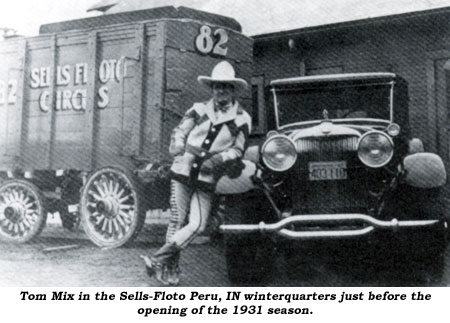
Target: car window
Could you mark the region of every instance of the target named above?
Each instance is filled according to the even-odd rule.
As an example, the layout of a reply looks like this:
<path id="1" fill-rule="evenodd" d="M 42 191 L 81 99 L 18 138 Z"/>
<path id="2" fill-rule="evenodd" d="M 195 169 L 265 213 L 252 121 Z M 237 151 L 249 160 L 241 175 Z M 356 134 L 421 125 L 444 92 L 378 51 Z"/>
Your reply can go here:
<path id="1" fill-rule="evenodd" d="M 391 84 L 373 85 L 336 87 L 294 88 L 296 87 L 276 88 L 275 91 L 279 124 L 281 126 L 298 122 L 327 119 L 364 118 L 369 118 L 386 120 L 390 120 Z"/>

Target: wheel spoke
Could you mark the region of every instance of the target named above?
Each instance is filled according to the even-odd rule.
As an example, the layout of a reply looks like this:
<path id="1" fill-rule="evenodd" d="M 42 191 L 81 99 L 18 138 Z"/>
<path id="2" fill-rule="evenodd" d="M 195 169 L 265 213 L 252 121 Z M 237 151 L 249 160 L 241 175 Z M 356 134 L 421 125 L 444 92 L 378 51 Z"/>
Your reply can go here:
<path id="1" fill-rule="evenodd" d="M 105 194 L 103 195 L 109 195 L 110 192 L 109 191 L 107 183 L 106 184 L 107 179 L 102 179 L 101 183 Z"/>
<path id="2" fill-rule="evenodd" d="M 86 204 L 88 205 L 87 206 L 95 209 L 96 207 L 96 203 L 90 202 Z"/>
<path id="3" fill-rule="evenodd" d="M 101 215 L 97 217 L 96 216 L 95 221 L 96 221 L 95 226 L 99 226 L 103 223 L 102 222 L 106 220 L 106 217 L 103 215 Z M 99 214 L 98 212 L 95 213 Z"/>
<path id="4" fill-rule="evenodd" d="M 23 201 L 24 204 L 28 204 L 30 201 L 30 197 L 29 196 L 25 196 L 24 200 Z"/>
<path id="5" fill-rule="evenodd" d="M 92 191 L 89 191 L 88 194 L 92 196 L 92 198 L 93 196 L 95 200 L 98 201 L 102 199 L 102 197 Z"/>
<path id="6" fill-rule="evenodd" d="M 128 200 L 132 195 L 130 194 L 128 195 L 127 195 L 124 197 L 119 199 L 119 203 L 121 203 L 121 204 Z"/>
<path id="7" fill-rule="evenodd" d="M 125 224 L 121 214 L 119 213 L 116 218 L 117 221 L 119 225 L 125 233 L 126 228 L 126 224 Z"/>
<path id="8" fill-rule="evenodd" d="M 107 231 L 106 230 L 107 224 L 108 224 L 108 220 L 105 216 L 101 230 L 103 232 Z"/>
<path id="9" fill-rule="evenodd" d="M 121 205 L 119 207 L 120 210 L 130 210 L 134 209 L 134 205 L 130 205 L 125 204 Z"/>
<path id="10" fill-rule="evenodd" d="M 125 192 L 124 188 L 121 188 L 119 192 L 117 193 L 116 197 L 119 199 L 122 197 Z"/>
<path id="11" fill-rule="evenodd" d="M 113 228 L 115 233 L 120 233 L 119 225 L 118 224 L 117 219 L 112 219 Z"/>
<path id="12" fill-rule="evenodd" d="M 114 193 L 114 183 L 113 179 L 109 179 L 108 182 L 108 189 L 109 193 L 113 195 Z"/>
<path id="13" fill-rule="evenodd" d="M 12 200 L 15 201 L 19 200 L 18 199 L 18 195 L 16 190 L 12 190 L 11 192 L 12 196 Z"/>
<path id="14" fill-rule="evenodd" d="M 131 215 L 121 210 L 119 211 L 119 215 L 120 215 L 126 220 L 131 221 Z"/>
<path id="15" fill-rule="evenodd" d="M 29 230 L 31 227 L 31 225 L 28 219 L 25 217 L 22 222 L 22 223 L 26 229 L 27 230 Z"/>
<path id="16" fill-rule="evenodd" d="M 97 189 L 98 193 L 102 196 L 105 196 L 106 195 L 104 191 L 103 192 L 103 188 L 101 188 L 99 183 L 97 182 L 99 181 L 95 181 L 94 184 L 94 185 Z M 97 199 L 102 199 L 102 197 L 101 197 Z"/>
<path id="17" fill-rule="evenodd" d="M 118 197 L 118 193 L 120 186 L 118 182 L 115 182 L 114 185 L 113 192 L 114 196 Z"/>
<path id="18" fill-rule="evenodd" d="M 112 220 L 111 219 L 107 219 L 108 225 L 108 229 L 107 227 L 108 231 L 107 230 L 108 234 L 112 236 L 113 232 L 112 224 Z"/>
<path id="19" fill-rule="evenodd" d="M 36 211 L 33 209 L 27 209 L 26 212 L 26 216 L 29 216 L 34 217 L 36 215 Z"/>
<path id="20" fill-rule="evenodd" d="M 24 236 L 26 232 L 25 225 L 24 227 L 23 222 L 21 222 L 18 224 L 19 230 L 19 235 L 23 236 L 23 234 Z"/>

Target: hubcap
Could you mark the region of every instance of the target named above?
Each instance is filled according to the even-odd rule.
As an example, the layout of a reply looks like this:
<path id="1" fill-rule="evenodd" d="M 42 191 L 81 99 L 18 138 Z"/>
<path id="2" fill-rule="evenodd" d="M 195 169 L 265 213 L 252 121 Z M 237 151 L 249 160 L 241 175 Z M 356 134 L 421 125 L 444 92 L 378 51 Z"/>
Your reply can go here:
<path id="1" fill-rule="evenodd" d="M 120 209 L 120 203 L 117 198 L 113 197 L 114 196 L 110 196 L 102 200 L 98 201 L 96 207 L 98 212 L 103 214 L 108 218 L 114 218 L 119 215 Z"/>
<path id="2" fill-rule="evenodd" d="M 18 203 L 16 203 L 12 205 L 5 208 L 4 215 L 5 213 L 5 218 L 12 222 L 17 223 L 21 222 L 24 217 L 25 217 L 26 213 L 26 208 L 22 205 Z"/>

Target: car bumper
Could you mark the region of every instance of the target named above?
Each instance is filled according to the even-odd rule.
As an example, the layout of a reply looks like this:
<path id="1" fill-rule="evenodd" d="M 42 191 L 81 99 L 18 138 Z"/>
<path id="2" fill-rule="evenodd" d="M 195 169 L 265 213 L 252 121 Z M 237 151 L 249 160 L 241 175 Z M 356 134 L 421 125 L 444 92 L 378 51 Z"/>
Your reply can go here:
<path id="1" fill-rule="evenodd" d="M 403 229 L 416 228 L 432 227 L 439 224 L 440 220 L 436 219 L 428 220 L 402 220 L 394 219 L 387 221 L 377 219 L 369 215 L 361 214 L 328 214 L 324 215 L 297 215 L 288 217 L 277 222 L 268 224 L 261 222 L 258 224 L 224 224 L 220 226 L 220 230 L 224 233 L 229 234 L 248 234 L 257 232 L 264 233 L 270 233 L 278 235 L 284 238 L 295 240 L 310 239 L 345 238 L 358 237 L 368 235 L 378 230 L 398 231 Z M 300 230 L 304 224 L 304 230 Z M 348 229 L 349 225 L 351 225 L 352 229 Z M 319 229 L 322 225 L 325 229 Z M 295 224 L 296 230 L 292 229 Z M 345 229 L 341 229 L 344 225 Z"/>

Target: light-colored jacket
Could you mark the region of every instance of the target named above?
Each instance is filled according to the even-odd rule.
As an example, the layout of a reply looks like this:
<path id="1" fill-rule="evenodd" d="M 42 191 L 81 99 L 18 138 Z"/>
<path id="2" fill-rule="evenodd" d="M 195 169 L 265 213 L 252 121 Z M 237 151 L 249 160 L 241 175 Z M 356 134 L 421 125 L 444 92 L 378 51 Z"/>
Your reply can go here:
<path id="1" fill-rule="evenodd" d="M 214 187 L 216 180 L 212 174 L 201 171 L 201 167 L 203 162 L 214 155 L 219 154 L 224 163 L 242 158 L 246 147 L 248 137 L 251 130 L 251 119 L 247 112 L 237 102 L 224 113 L 215 113 L 213 99 L 205 103 L 196 103 L 188 110 L 178 126 L 173 131 L 169 151 L 174 157 L 174 161 L 171 168 L 172 175 L 175 179 L 192 184 L 205 184 L 212 189 Z"/>

